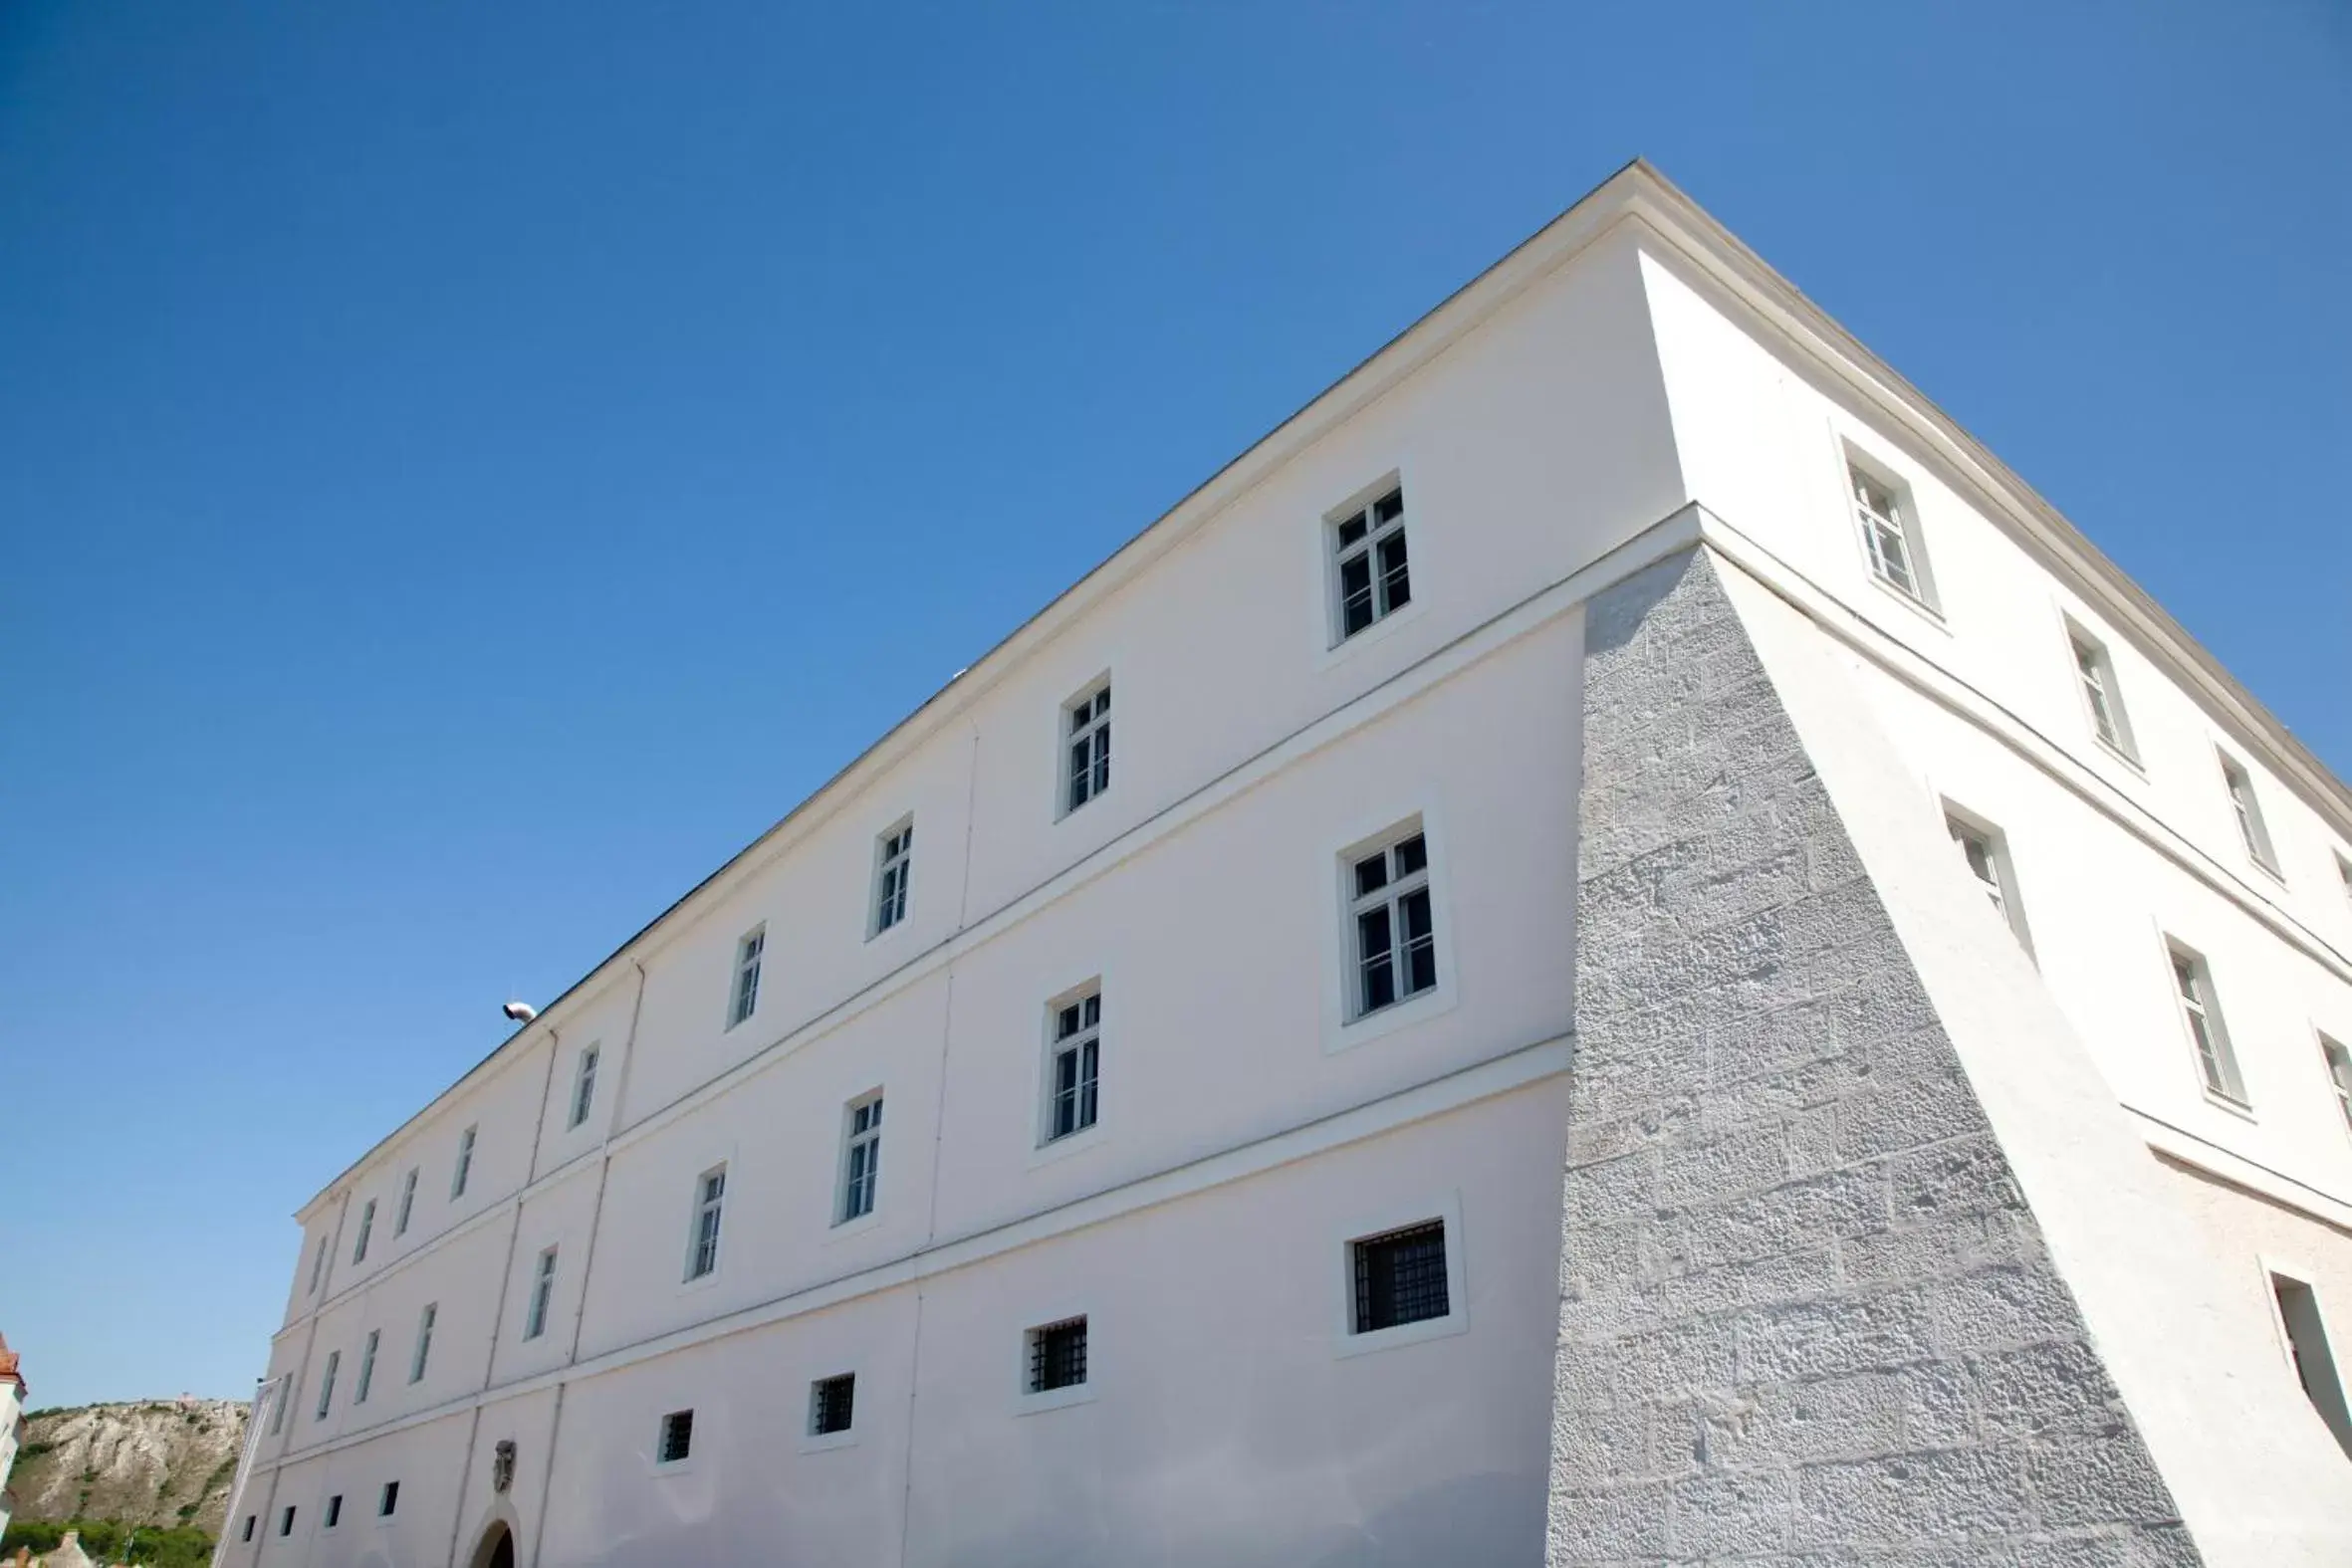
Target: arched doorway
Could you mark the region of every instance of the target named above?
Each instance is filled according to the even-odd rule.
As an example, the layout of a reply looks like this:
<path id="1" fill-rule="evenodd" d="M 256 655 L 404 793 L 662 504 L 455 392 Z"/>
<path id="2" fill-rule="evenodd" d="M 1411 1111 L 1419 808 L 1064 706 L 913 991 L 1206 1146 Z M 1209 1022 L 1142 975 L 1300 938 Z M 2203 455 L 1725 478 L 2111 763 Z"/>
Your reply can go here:
<path id="1" fill-rule="evenodd" d="M 470 1568 L 516 1568 L 516 1550 L 512 1533 L 503 1521 L 493 1523 L 470 1559 Z"/>

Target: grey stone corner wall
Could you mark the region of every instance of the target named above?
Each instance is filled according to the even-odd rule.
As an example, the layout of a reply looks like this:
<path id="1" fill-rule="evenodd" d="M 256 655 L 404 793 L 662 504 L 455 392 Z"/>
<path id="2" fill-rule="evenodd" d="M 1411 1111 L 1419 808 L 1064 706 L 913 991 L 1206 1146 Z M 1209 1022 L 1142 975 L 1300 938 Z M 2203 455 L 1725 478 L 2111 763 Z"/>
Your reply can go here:
<path id="1" fill-rule="evenodd" d="M 1703 548 L 1656 564 L 1595 598 L 1587 613 L 1575 985 L 1577 1038 L 1564 1185 L 1547 1541 L 1548 1563 L 2025 1564 L 2051 1568 L 2200 1562 L 2175 1504 L 2099 1360 L 1931 1004 Z"/>

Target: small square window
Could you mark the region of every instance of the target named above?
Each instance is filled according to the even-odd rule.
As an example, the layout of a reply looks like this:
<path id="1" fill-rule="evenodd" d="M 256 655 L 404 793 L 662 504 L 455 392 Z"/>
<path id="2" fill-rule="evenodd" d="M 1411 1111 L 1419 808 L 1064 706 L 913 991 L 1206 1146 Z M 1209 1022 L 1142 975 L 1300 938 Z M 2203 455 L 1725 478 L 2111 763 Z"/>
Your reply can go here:
<path id="1" fill-rule="evenodd" d="M 400 1483 L 396 1480 L 383 1482 L 379 1492 L 378 1517 L 391 1517 L 395 1512 L 398 1500 Z"/>
<path id="2" fill-rule="evenodd" d="M 1354 507 L 1326 521 L 1331 544 L 1336 601 L 1334 646 L 1409 604 L 1411 595 L 1404 501 L 1400 485 L 1361 508 Z"/>
<path id="3" fill-rule="evenodd" d="M 840 1185 L 835 1224 L 844 1223 L 873 1213 L 878 1182 L 882 1128 L 883 1096 L 877 1091 L 854 1102 L 845 1108 Z"/>
<path id="4" fill-rule="evenodd" d="M 818 1380 L 811 1386 L 810 1436 L 828 1436 L 848 1432 L 852 1427 L 855 1379 L 853 1374 L 843 1374 Z"/>
<path id="5" fill-rule="evenodd" d="M 1922 606 L 1933 609 L 1936 601 L 1910 495 L 1903 486 L 1849 460 L 1847 476 L 1854 512 L 1869 567 L 1879 581 Z"/>
<path id="6" fill-rule="evenodd" d="M 339 1523 L 344 1499 L 342 1494 L 334 1494 L 328 1500 L 324 1522 L 324 1529 L 335 1529 Z"/>
<path id="7" fill-rule="evenodd" d="M 1348 1014 L 1356 1019 L 1437 988 L 1438 970 L 1427 842 L 1417 821 L 1397 830 L 1387 843 L 1350 852 L 1347 858 L 1351 968 Z"/>
<path id="8" fill-rule="evenodd" d="M 1098 985 L 1066 998 L 1050 1008 L 1050 1039 L 1043 1143 L 1051 1143 L 1094 1126 L 1097 1120 L 1101 1002 Z"/>
<path id="9" fill-rule="evenodd" d="M 911 817 L 877 837 L 873 902 L 869 936 L 877 936 L 903 923 L 908 909 L 911 875 L 913 825 Z"/>
<path id="10" fill-rule="evenodd" d="M 1077 809 L 1108 790 L 1111 774 L 1110 685 L 1107 678 L 1063 707 L 1062 807 L 1064 814 Z"/>
<path id="11" fill-rule="evenodd" d="M 591 1044 L 583 1048 L 579 1056 L 567 1130 L 576 1129 L 588 1120 L 593 1104 L 600 1050 L 599 1045 Z"/>
<path id="12" fill-rule="evenodd" d="M 730 1029 L 750 1018 L 757 1008 L 764 944 L 764 927 L 754 930 L 740 939 L 737 949 L 728 1022 Z"/>
<path id="13" fill-rule="evenodd" d="M 2196 1055 L 2202 1079 L 2208 1092 L 2242 1108 L 2248 1104 L 2246 1090 L 2216 1000 L 2210 972 L 2203 957 L 2174 943 L 2168 946 L 2178 1004 Z"/>
<path id="14" fill-rule="evenodd" d="M 2226 787 L 2244 848 L 2254 863 L 2275 877 L 2280 871 L 2250 776 L 2244 766 L 2225 753 L 2219 753 L 2219 759 Z"/>
<path id="15" fill-rule="evenodd" d="M 2022 911 L 2013 886 L 2013 875 L 2004 835 L 1998 829 L 1948 810 L 1947 828 L 1969 871 L 1995 909 L 2030 957 L 2030 949 Z"/>
<path id="16" fill-rule="evenodd" d="M 1028 1392 L 1037 1394 L 1081 1386 L 1087 1382 L 1087 1318 L 1078 1316 L 1031 1329 L 1028 1335 Z"/>
<path id="17" fill-rule="evenodd" d="M 714 1273 L 718 1259 L 726 1183 L 726 1167 L 721 1164 L 697 1178 L 695 1206 L 691 1224 L 688 1255 L 684 1278 L 689 1281 Z"/>
<path id="18" fill-rule="evenodd" d="M 2128 761 L 2138 762 L 2128 716 L 2111 656 L 2103 643 L 2068 618 L 2067 625 L 2068 640 L 2084 708 L 2095 739 Z"/>
<path id="19" fill-rule="evenodd" d="M 690 1457 L 693 1432 L 694 1414 L 692 1409 L 668 1413 L 661 1419 L 657 1447 L 657 1462 L 664 1464 L 676 1463 Z"/>
<path id="20" fill-rule="evenodd" d="M 1363 1334 L 1450 1315 L 1450 1306 L 1444 1221 L 1434 1220 L 1351 1242 L 1354 1285 L 1354 1333 Z"/>

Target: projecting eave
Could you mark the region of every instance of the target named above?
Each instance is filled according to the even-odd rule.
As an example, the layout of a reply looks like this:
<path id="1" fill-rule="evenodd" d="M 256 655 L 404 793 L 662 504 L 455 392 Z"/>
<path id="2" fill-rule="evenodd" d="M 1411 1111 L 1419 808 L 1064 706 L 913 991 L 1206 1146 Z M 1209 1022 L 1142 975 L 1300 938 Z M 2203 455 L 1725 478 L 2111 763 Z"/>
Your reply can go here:
<path id="1" fill-rule="evenodd" d="M 1643 159 L 1635 159 L 1596 187 L 1288 417 L 956 676 L 780 820 L 665 910 L 429 1104 L 330 1182 L 296 1214 L 305 1225 L 383 1153 L 441 1114 L 455 1098 L 523 1056 L 610 984 L 691 929 L 700 916 L 829 818 L 1090 609 L 1130 582 L 1306 446 L 1456 343 L 1513 301 L 1627 222 L 1640 224 L 1644 243 L 1665 246 L 1716 283 L 1757 334 L 1845 385 L 1934 456 L 1954 483 L 2188 689 L 2199 694 L 2244 744 L 2348 839 L 2352 839 L 2352 793 L 2191 636 L 2043 499 L 1926 397 Z"/>

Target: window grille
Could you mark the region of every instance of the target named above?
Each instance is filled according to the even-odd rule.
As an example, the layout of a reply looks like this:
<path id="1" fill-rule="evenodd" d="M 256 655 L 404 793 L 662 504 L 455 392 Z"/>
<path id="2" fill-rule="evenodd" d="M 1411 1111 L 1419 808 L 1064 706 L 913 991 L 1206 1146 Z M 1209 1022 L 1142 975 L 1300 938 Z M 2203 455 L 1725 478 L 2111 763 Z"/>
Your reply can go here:
<path id="1" fill-rule="evenodd" d="M 1401 486 L 1362 509 L 1332 521 L 1338 594 L 1339 640 L 1345 640 L 1409 603 L 1411 594 L 1403 500 Z"/>
<path id="2" fill-rule="evenodd" d="M 1097 990 L 1057 1008 L 1049 1094 L 1048 1141 L 1058 1139 L 1096 1124 L 1101 1001 Z"/>
<path id="3" fill-rule="evenodd" d="M 852 1105 L 847 1112 L 842 1188 L 838 1222 L 844 1222 L 872 1213 L 878 1176 L 883 1100 L 879 1094 Z"/>
<path id="4" fill-rule="evenodd" d="M 1039 1393 L 1082 1385 L 1087 1381 L 1087 1320 L 1082 1316 L 1030 1330 L 1029 1392 Z"/>
<path id="5" fill-rule="evenodd" d="M 1444 1221 L 1432 1221 L 1353 1242 L 1356 1333 L 1366 1333 L 1445 1315 L 1450 1311 Z"/>
<path id="6" fill-rule="evenodd" d="M 1424 834 L 1416 829 L 1392 844 L 1354 859 L 1351 870 L 1355 970 L 1354 1014 L 1359 1017 L 1434 988 L 1438 982 L 1427 850 Z"/>
<path id="7" fill-rule="evenodd" d="M 894 927 L 905 918 L 911 880 L 912 820 L 882 836 L 878 842 L 873 931 L 877 935 Z"/>
<path id="8" fill-rule="evenodd" d="M 672 1412 L 663 1417 L 658 1441 L 657 1456 L 660 1463 L 672 1463 L 685 1459 L 690 1456 L 695 1412 L 691 1410 Z"/>
<path id="9" fill-rule="evenodd" d="M 1073 811 L 1107 789 L 1110 778 L 1110 686 L 1106 683 L 1087 697 L 1081 698 L 1065 710 L 1067 731 L 1064 811 Z"/>
<path id="10" fill-rule="evenodd" d="M 855 1381 L 853 1373 L 819 1379 L 812 1386 L 810 1431 L 813 1436 L 826 1436 L 849 1431 L 852 1425 Z"/>

